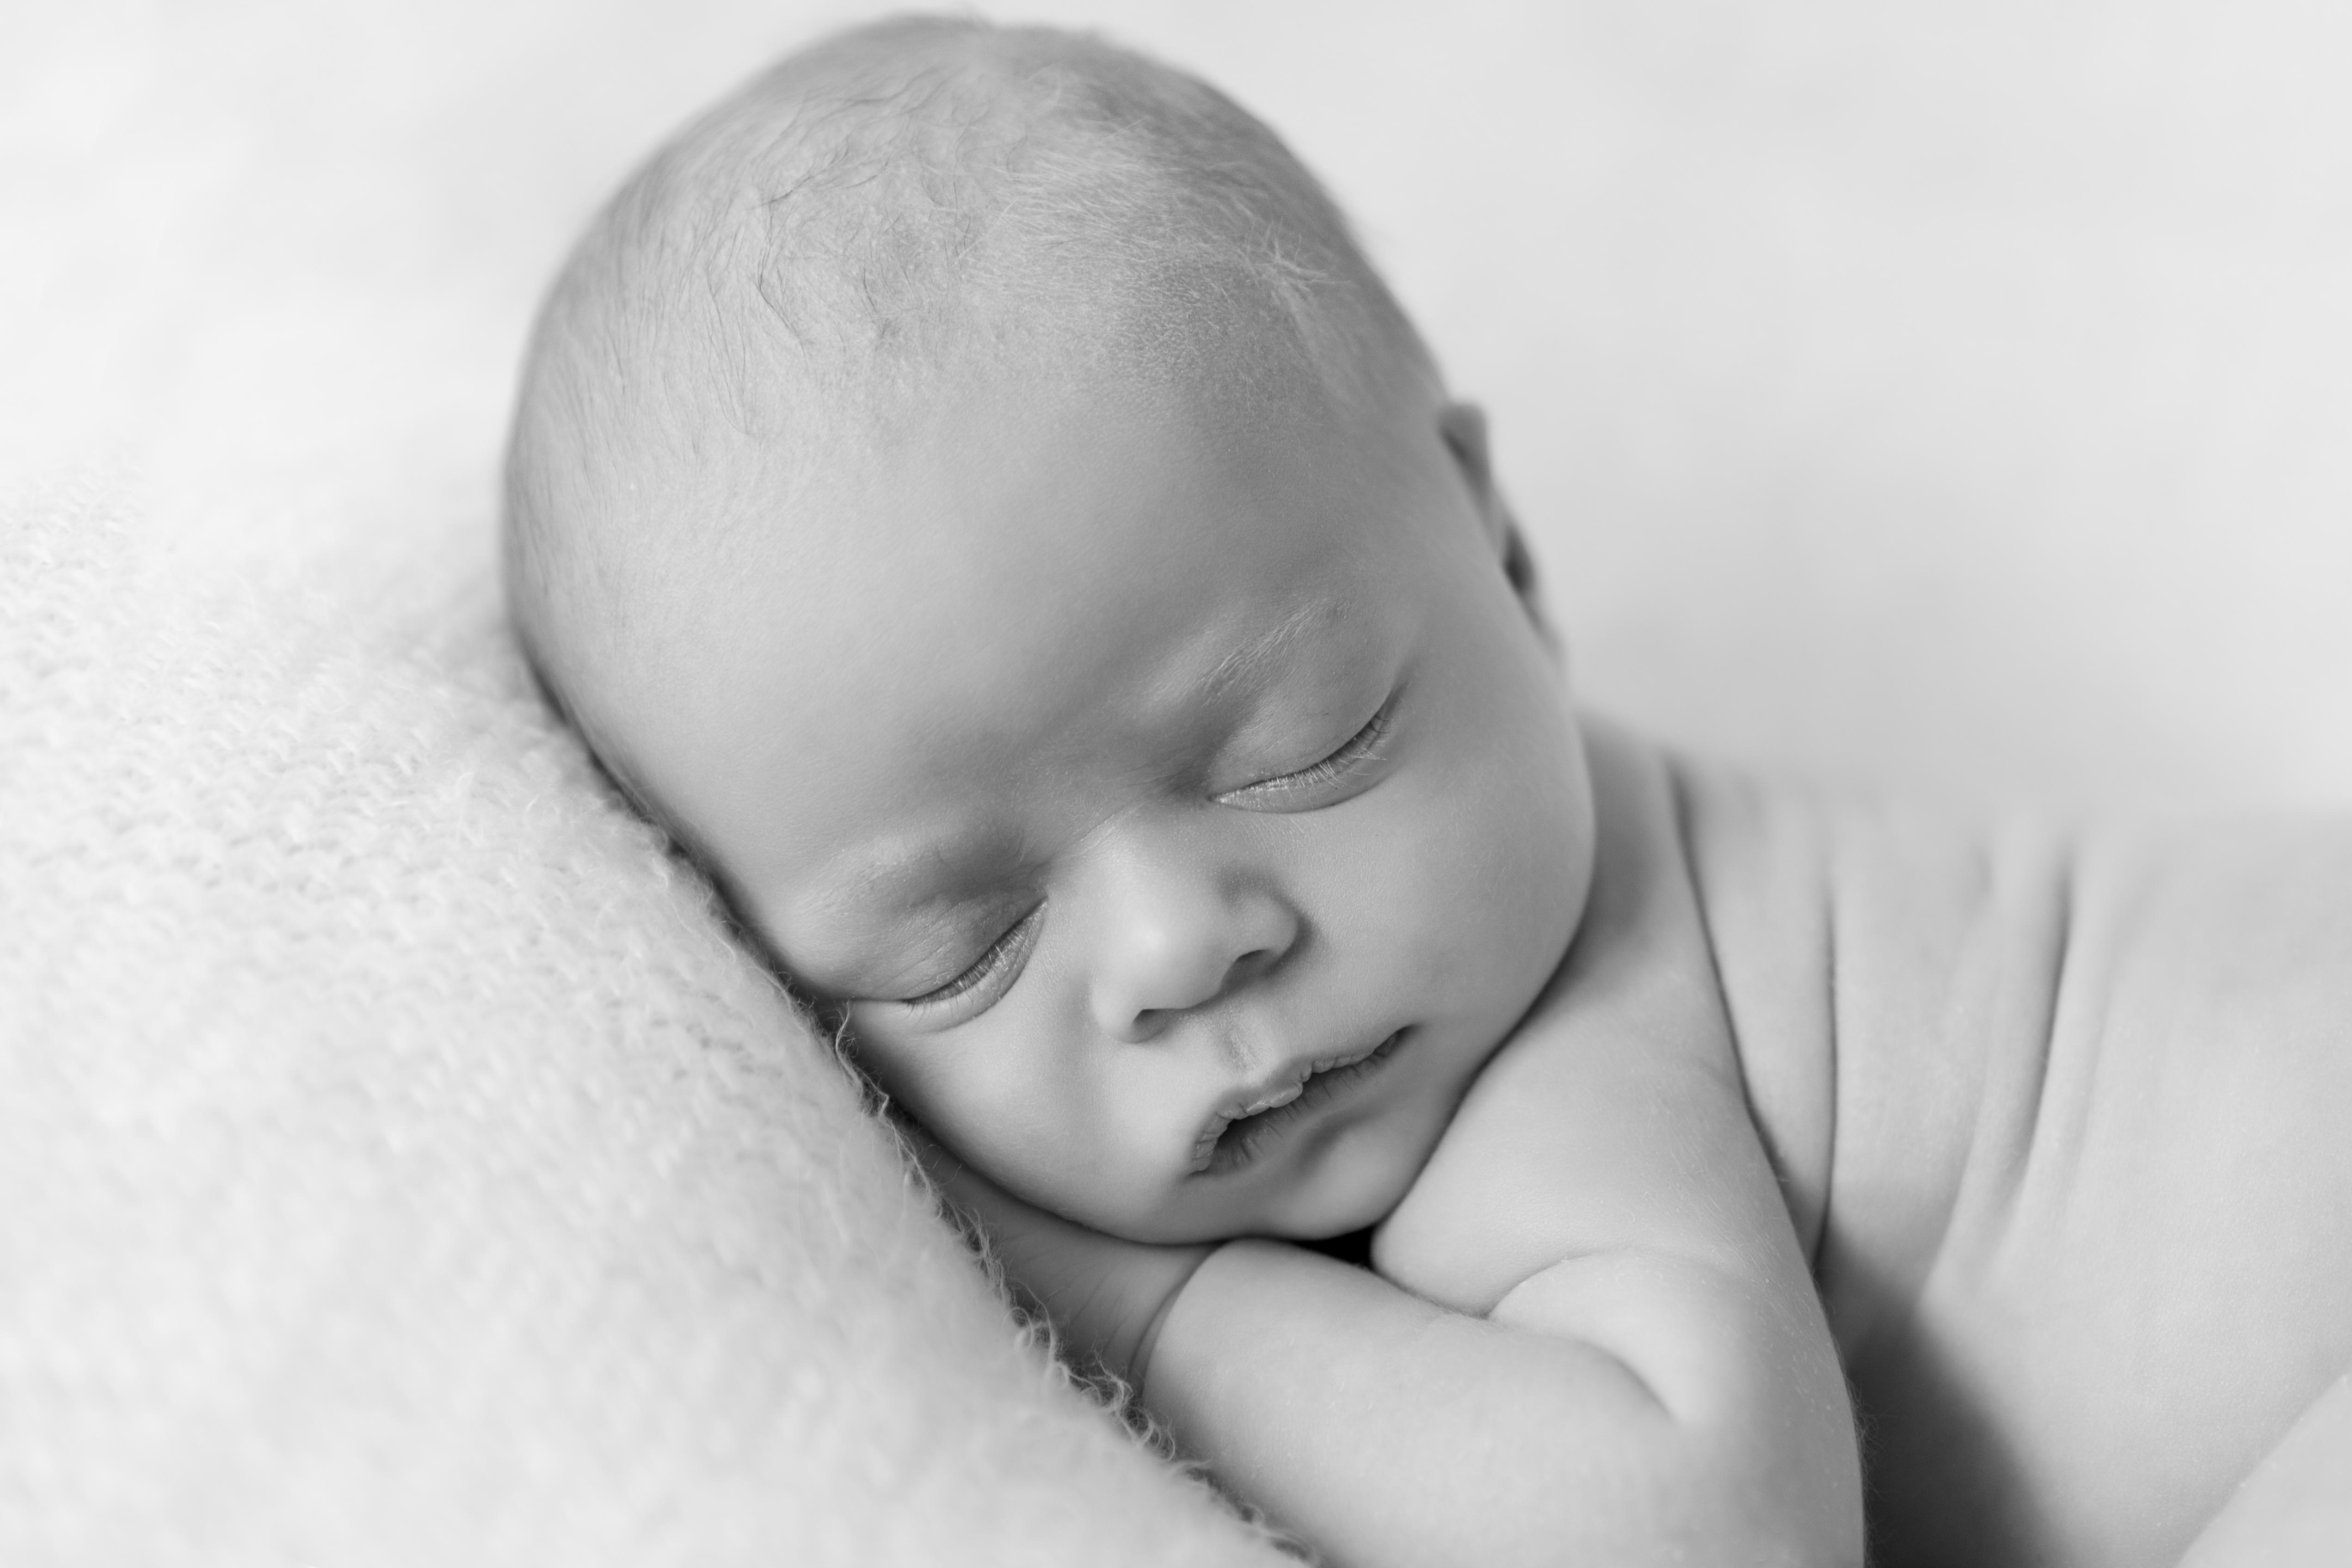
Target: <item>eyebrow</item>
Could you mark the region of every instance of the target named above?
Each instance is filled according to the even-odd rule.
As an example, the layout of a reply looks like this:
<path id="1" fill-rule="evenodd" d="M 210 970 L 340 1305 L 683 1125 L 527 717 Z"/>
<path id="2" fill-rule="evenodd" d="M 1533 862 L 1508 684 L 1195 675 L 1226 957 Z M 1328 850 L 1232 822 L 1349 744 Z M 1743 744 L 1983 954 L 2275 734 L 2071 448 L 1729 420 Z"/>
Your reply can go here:
<path id="1" fill-rule="evenodd" d="M 901 915 L 943 902 L 957 884 L 972 880 L 970 868 L 985 860 L 1011 858 L 993 852 L 998 847 L 985 842 L 1006 835 L 986 830 L 961 831 L 945 839 L 870 854 L 845 873 L 826 884 L 816 902 L 832 912 L 845 913 L 870 897 Z"/>
<path id="2" fill-rule="evenodd" d="M 1328 632 L 1347 615 L 1348 604 L 1338 597 L 1318 595 L 1296 608 L 1268 631 L 1224 654 L 1197 683 L 1201 699 L 1211 702 L 1241 686 L 1263 685 L 1266 675 L 1301 640 Z"/>

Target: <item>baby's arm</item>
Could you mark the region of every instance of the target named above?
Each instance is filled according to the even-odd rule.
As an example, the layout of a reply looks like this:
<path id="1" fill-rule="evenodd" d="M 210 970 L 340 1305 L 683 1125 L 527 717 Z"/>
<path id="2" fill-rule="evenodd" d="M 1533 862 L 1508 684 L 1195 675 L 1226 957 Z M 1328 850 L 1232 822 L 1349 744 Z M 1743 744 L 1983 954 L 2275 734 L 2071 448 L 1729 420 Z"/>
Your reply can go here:
<path id="1" fill-rule="evenodd" d="M 1601 836 L 1594 892 L 1576 948 L 1551 995 L 1486 1069 L 1417 1185 L 1375 1240 L 1376 1276 L 1274 1242 L 1228 1244 L 1198 1269 L 1168 1312 L 1147 1374 L 1146 1401 L 1229 1482 L 1342 1562 L 1858 1563 L 1863 1556 L 1859 1472 L 1845 1391 L 1810 1278 L 1748 1114 L 1674 823 L 1671 786 L 1654 758 L 1601 730 L 1592 756 Z"/>

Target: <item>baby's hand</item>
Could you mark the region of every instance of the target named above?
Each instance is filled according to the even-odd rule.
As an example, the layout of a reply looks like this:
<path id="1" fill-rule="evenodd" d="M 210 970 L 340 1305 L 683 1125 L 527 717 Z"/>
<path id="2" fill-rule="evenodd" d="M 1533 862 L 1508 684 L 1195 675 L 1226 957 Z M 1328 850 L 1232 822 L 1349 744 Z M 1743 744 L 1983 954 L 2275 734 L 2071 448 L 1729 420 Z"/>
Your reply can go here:
<path id="1" fill-rule="evenodd" d="M 1150 1245 L 1111 1237 L 1042 1210 L 1008 1194 L 910 1124 L 908 1137 L 929 1174 L 953 1208 L 979 1228 L 1014 1288 L 1053 1322 L 1071 1360 L 1097 1364 L 1133 1387 L 1141 1387 L 1159 1328 L 1176 1295 L 1214 1247 Z"/>

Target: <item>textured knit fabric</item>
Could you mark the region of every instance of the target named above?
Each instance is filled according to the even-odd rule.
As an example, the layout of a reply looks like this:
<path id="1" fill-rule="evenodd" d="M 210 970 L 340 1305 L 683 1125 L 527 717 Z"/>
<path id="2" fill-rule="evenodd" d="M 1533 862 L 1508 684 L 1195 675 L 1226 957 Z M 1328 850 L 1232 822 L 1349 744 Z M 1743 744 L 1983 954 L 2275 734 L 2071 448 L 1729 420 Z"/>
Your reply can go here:
<path id="1" fill-rule="evenodd" d="M 762 971 L 729 943 L 703 885 L 620 808 L 534 696 L 502 627 L 483 528 L 428 529 L 390 576 L 288 566 L 273 579 L 166 565 L 128 489 L 89 480 L 16 495 L 0 514 L 0 1562 L 16 1564 L 1239 1563 L 1270 1556 L 1193 1481 L 1151 1457 L 1055 1372 L 968 1260 L 837 1067 Z"/>

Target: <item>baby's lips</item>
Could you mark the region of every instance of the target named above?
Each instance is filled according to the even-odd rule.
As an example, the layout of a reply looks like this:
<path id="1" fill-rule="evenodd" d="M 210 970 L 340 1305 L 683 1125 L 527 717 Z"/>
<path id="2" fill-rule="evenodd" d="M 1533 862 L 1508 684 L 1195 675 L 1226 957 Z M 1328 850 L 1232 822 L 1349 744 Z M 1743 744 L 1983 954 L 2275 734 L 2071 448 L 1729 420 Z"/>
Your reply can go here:
<path id="1" fill-rule="evenodd" d="M 1309 1082 L 1319 1073 L 1348 1068 L 1374 1056 L 1402 1035 L 1401 1029 L 1365 1047 L 1289 1062 L 1267 1082 L 1273 1086 L 1248 1087 L 1228 1095 L 1211 1113 L 1194 1142 L 1191 1167 L 1195 1174 L 1208 1168 L 1224 1132 L 1234 1123 L 1289 1104 L 1304 1093 Z"/>
<path id="2" fill-rule="evenodd" d="M 1253 1100 L 1242 1110 L 1223 1113 L 1226 1121 L 1239 1120 L 1289 1103 L 1304 1092 L 1306 1079 L 1302 1077 L 1279 1090 Z"/>
<path id="3" fill-rule="evenodd" d="M 1291 1062 L 1267 1084 L 1245 1087 L 1228 1094 L 1209 1115 L 1194 1145 L 1194 1168 L 1202 1168 L 1204 1161 L 1226 1128 L 1234 1123 L 1288 1103 L 1297 1098 L 1315 1071 L 1321 1071 L 1320 1059 Z"/>

